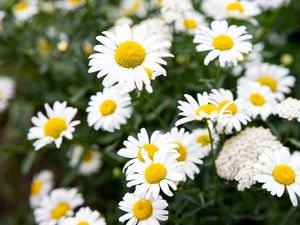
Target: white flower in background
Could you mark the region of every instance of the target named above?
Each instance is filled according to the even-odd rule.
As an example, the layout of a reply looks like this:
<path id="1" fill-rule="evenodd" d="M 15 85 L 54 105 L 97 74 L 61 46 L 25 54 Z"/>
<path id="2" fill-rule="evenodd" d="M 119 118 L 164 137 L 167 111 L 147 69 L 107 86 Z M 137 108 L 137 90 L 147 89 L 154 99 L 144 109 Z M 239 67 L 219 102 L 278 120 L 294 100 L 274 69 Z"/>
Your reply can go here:
<path id="1" fill-rule="evenodd" d="M 192 134 L 194 138 L 194 142 L 198 143 L 197 144 L 197 151 L 200 151 L 203 156 L 204 157 L 208 156 L 210 151 L 211 151 L 211 139 L 207 128 L 200 128 L 192 131 Z M 211 130 L 213 140 L 213 144 L 214 148 L 216 148 L 219 138 L 214 129 Z"/>
<path id="2" fill-rule="evenodd" d="M 130 169 L 126 175 L 126 180 L 128 181 L 127 186 L 128 187 L 136 186 L 136 193 L 145 197 L 148 198 L 152 196 L 154 199 L 157 198 L 160 192 L 161 191 L 168 196 L 172 198 L 173 194 L 169 187 L 176 191 L 178 182 L 183 180 L 183 167 L 184 162 L 178 162 L 176 159 L 181 156 L 177 153 L 170 153 L 162 151 L 157 152 L 154 156 L 152 161 L 148 156 L 146 151 L 142 150 L 141 153 L 143 158 L 145 162 L 135 161 L 133 165 L 130 166 Z"/>
<path id="3" fill-rule="evenodd" d="M 15 92 L 15 84 L 14 80 L 8 77 L 4 77 L 0 76 L 0 113 L 6 109 L 8 105 L 10 99 L 14 96 Z"/>
<path id="4" fill-rule="evenodd" d="M 49 193 L 53 187 L 53 175 L 51 171 L 45 170 L 44 170 L 35 175 L 31 183 L 30 198 L 30 204 L 32 208 L 34 208 L 38 207 L 41 201 L 41 199 Z"/>
<path id="5" fill-rule="evenodd" d="M 155 154 L 160 151 L 167 152 L 176 152 L 176 151 L 177 146 L 168 135 L 164 134 L 159 131 L 154 131 L 151 135 L 147 133 L 146 129 L 144 128 L 143 127 L 137 135 L 137 138 L 133 137 L 134 136 L 129 136 L 128 139 L 123 142 L 124 146 L 124 147 L 119 150 L 117 154 L 123 157 L 131 159 L 124 167 L 124 169 L 125 169 L 136 161 L 139 161 L 144 162 L 144 160 L 142 156 L 142 150 L 146 151 L 148 154 L 148 156 L 152 161 Z"/>
<path id="6" fill-rule="evenodd" d="M 274 115 L 278 115 L 281 118 L 286 119 L 290 121 L 294 119 L 297 119 L 299 123 L 300 121 L 300 100 L 289 97 L 276 105 L 275 106 L 273 112 Z"/>
<path id="7" fill-rule="evenodd" d="M 122 125 L 126 124 L 128 119 L 130 118 L 132 113 L 131 98 L 127 91 L 123 87 L 117 86 L 112 87 L 103 89 L 103 92 L 97 92 L 96 95 L 91 96 L 88 108 L 86 110 L 88 113 L 87 121 L 89 126 L 92 127 L 93 126 L 95 130 L 103 129 L 104 131 L 113 132 L 120 129 Z"/>
<path id="8" fill-rule="evenodd" d="M 241 84 L 248 83 L 252 80 L 257 82 L 264 86 L 268 86 L 275 95 L 278 100 L 283 100 L 285 94 L 289 94 L 291 92 L 291 88 L 295 85 L 296 80 L 294 76 L 290 75 L 290 70 L 282 66 L 269 64 L 267 63 L 258 63 L 256 64 L 252 64 L 246 68 L 245 76 L 241 78 L 238 82 Z"/>
<path id="9" fill-rule="evenodd" d="M 200 170 L 197 165 L 201 164 L 204 162 L 201 160 L 204 156 L 203 152 L 199 151 L 196 141 L 195 143 L 194 135 L 182 128 L 180 130 L 176 127 L 173 127 L 169 133 L 168 133 L 170 137 L 177 145 L 176 151 L 178 152 L 180 156 L 176 159 L 179 162 L 184 162 L 183 169 L 184 176 L 183 181 L 186 181 L 187 177 L 193 180 L 195 175 L 195 174 L 199 174 Z"/>
<path id="10" fill-rule="evenodd" d="M 290 0 L 267 0 L 269 1 L 263 0 L 255 0 L 255 1 L 262 9 L 267 10 L 273 10 L 280 7 L 284 6 L 290 3 Z"/>
<path id="11" fill-rule="evenodd" d="M 273 109 L 277 102 L 276 97 L 269 87 L 263 86 L 262 86 L 258 83 L 249 81 L 249 83 L 244 83 L 243 85 L 239 85 L 238 88 L 238 97 L 244 101 L 246 114 L 252 118 L 255 119 L 259 116 L 260 116 L 262 120 L 266 120 L 272 113 Z"/>
<path id="12" fill-rule="evenodd" d="M 83 204 L 83 200 L 82 196 L 78 192 L 76 188 L 66 189 L 62 188 L 58 188 L 51 191 L 49 195 L 45 196 L 41 201 L 39 207 L 34 210 L 34 216 L 37 223 L 41 225 L 54 225 L 58 223 L 62 219 L 68 216 L 72 216 L 74 213 L 74 209 L 82 205 Z"/>
<path id="13" fill-rule="evenodd" d="M 80 174 L 85 175 L 89 175 L 98 172 L 100 167 L 102 166 L 101 154 L 100 153 L 95 147 L 91 147 L 87 149 L 86 149 L 81 145 L 73 145 L 68 155 L 70 159 L 70 165 L 72 168 L 76 168 L 79 163 L 78 171 Z"/>
<path id="14" fill-rule="evenodd" d="M 246 105 L 243 100 L 239 98 L 235 100 L 231 91 L 223 89 L 213 89 L 210 95 L 210 99 L 211 103 L 217 106 L 218 110 L 218 115 L 216 128 L 218 133 L 224 133 L 229 134 L 233 132 L 233 130 L 239 131 L 242 129 L 242 125 L 246 125 L 251 119 L 246 115 L 245 109 Z"/>
<path id="15" fill-rule="evenodd" d="M 37 0 L 21 0 L 13 6 L 12 10 L 15 17 L 18 21 L 23 22 L 31 18 L 39 12 L 38 4 Z"/>
<path id="16" fill-rule="evenodd" d="M 238 61 L 242 61 L 245 56 L 243 55 L 250 53 L 252 49 L 252 43 L 248 40 L 252 39 L 252 35 L 248 34 L 245 26 L 238 26 L 234 25 L 228 26 L 228 22 L 224 20 L 222 21 L 213 21 L 211 24 L 211 28 L 203 26 L 200 28 L 193 41 L 198 44 L 196 48 L 197 52 L 209 51 L 208 55 L 205 57 L 204 64 L 207 65 L 212 61 L 217 58 L 218 58 L 220 66 L 223 67 L 228 63 L 235 65 L 237 65 Z"/>
<path id="17" fill-rule="evenodd" d="M 130 225 L 147 225 L 145 224 L 152 225 L 159 225 L 159 221 L 168 221 L 168 212 L 166 209 L 168 204 L 160 195 L 156 198 L 149 197 L 147 198 L 141 196 L 134 193 L 126 193 L 119 205 L 120 210 L 124 211 L 126 215 L 120 216 L 119 221 L 123 223 L 126 221 L 129 221 L 125 224 Z"/>
<path id="18" fill-rule="evenodd" d="M 258 158 L 265 150 L 275 151 L 284 147 L 271 132 L 270 130 L 262 127 L 248 127 L 237 135 L 233 136 L 226 140 L 216 160 L 217 174 L 222 178 L 229 180 L 235 180 L 239 182 L 237 187 L 239 191 L 243 191 L 251 187 L 251 186 L 257 182 L 252 178 L 259 173 L 258 172 L 254 165 L 258 162 Z"/>
<path id="19" fill-rule="evenodd" d="M 203 16 L 203 15 L 196 11 L 188 11 L 181 17 L 176 20 L 175 25 L 176 30 L 180 32 L 185 32 L 191 35 L 195 35 L 200 26 L 204 26 L 206 24 L 205 19 Z"/>
<path id="20" fill-rule="evenodd" d="M 71 217 L 60 220 L 59 225 L 106 225 L 106 222 L 104 218 L 99 212 L 95 210 L 93 211 L 88 207 L 81 207 L 76 213 L 74 217 Z"/>
<path id="21" fill-rule="evenodd" d="M 218 112 L 217 106 L 214 105 L 209 102 L 209 98 L 208 94 L 205 92 L 202 94 L 197 94 L 197 100 L 196 100 L 191 96 L 187 94 L 184 95 L 187 100 L 187 102 L 183 101 L 178 101 L 179 105 L 178 108 L 181 112 L 180 111 L 179 115 L 184 117 L 180 119 L 175 123 L 175 127 L 185 123 L 196 120 L 200 121 L 206 119 L 210 120 L 214 120 L 217 116 L 217 110 Z"/>
<path id="22" fill-rule="evenodd" d="M 85 4 L 85 0 L 60 0 L 56 2 L 56 5 L 58 9 L 62 9 L 66 11 L 71 11 Z"/>
<path id="23" fill-rule="evenodd" d="M 77 112 L 77 109 L 72 107 L 68 107 L 66 102 L 61 103 L 57 101 L 53 104 L 53 108 L 51 108 L 47 102 L 44 106 L 46 110 L 46 116 L 42 113 L 38 111 L 37 117 L 32 117 L 31 121 L 34 125 L 34 127 L 30 128 L 28 135 L 28 140 L 35 140 L 33 145 L 36 151 L 48 144 L 54 142 L 57 148 L 60 148 L 64 136 L 68 139 L 72 139 L 73 137 L 72 133 L 75 131 L 75 126 L 81 123 L 78 120 L 72 121 L 75 116 Z"/>
<path id="24" fill-rule="evenodd" d="M 268 191 L 274 196 L 281 197 L 286 189 L 288 193 L 293 206 L 297 206 L 298 204 L 297 196 L 300 196 L 300 170 L 299 157 L 291 156 L 289 151 L 286 148 L 276 150 L 275 152 L 268 151 L 264 152 L 259 158 L 259 162 L 256 166 L 260 173 L 253 178 L 263 184 L 262 188 Z"/>
<path id="25" fill-rule="evenodd" d="M 6 12 L 1 10 L 0 11 L 0 32 L 2 32 L 3 28 L 3 20 L 6 15 Z"/>
<path id="26" fill-rule="evenodd" d="M 146 16 L 147 12 L 148 5 L 147 1 L 143 0 L 122 0 L 120 8 L 121 14 L 123 16 L 129 17 L 134 16 L 142 17 Z"/>
<path id="27" fill-rule="evenodd" d="M 110 87 L 116 83 L 125 84 L 129 90 L 137 89 L 142 90 L 144 85 L 149 93 L 152 90 L 149 76 L 146 69 L 166 75 L 166 70 L 160 65 L 165 65 L 168 63 L 161 58 L 168 57 L 172 57 L 173 55 L 160 49 L 166 48 L 171 45 L 168 41 L 161 42 L 161 36 L 147 36 L 147 28 L 144 26 L 140 26 L 133 31 L 128 25 L 124 24 L 122 26 L 118 26 L 115 30 L 115 34 L 107 31 L 103 32 L 104 36 L 99 36 L 96 38 L 101 44 L 95 46 L 94 51 L 99 52 L 90 56 L 89 66 L 91 66 L 88 73 L 98 72 L 97 76 L 98 78 L 105 77 L 102 83 L 105 87 Z"/>
<path id="28" fill-rule="evenodd" d="M 212 17 L 216 20 L 231 18 L 239 19 L 243 20 L 247 20 L 251 19 L 259 14 L 260 14 L 260 9 L 257 4 L 256 2 L 251 1 L 247 1 L 241 0 L 243 1 L 235 0 L 221 0 L 223 1 L 215 0 L 204 0 L 202 4 L 202 9 L 207 15 Z"/>
<path id="29" fill-rule="evenodd" d="M 161 16 L 164 21 L 166 21 L 166 23 L 171 23 L 183 16 L 183 14 L 189 11 L 193 10 L 193 6 L 191 0 L 162 0 L 161 3 Z"/>

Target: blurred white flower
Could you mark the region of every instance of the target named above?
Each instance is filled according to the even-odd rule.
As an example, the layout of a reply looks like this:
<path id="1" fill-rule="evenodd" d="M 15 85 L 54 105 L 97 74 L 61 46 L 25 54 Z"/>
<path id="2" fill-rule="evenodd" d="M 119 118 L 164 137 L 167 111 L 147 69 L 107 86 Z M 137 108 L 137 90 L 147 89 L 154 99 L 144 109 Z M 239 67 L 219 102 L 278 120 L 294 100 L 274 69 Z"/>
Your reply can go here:
<path id="1" fill-rule="evenodd" d="M 13 6 L 12 10 L 15 17 L 18 21 L 23 22 L 28 20 L 38 13 L 39 11 L 38 5 L 38 1 L 36 0 L 21 0 Z"/>
<path id="2" fill-rule="evenodd" d="M 14 96 L 15 92 L 15 82 L 11 78 L 7 77 L 0 76 L 0 113 L 6 109 L 9 103 L 9 100 Z"/>

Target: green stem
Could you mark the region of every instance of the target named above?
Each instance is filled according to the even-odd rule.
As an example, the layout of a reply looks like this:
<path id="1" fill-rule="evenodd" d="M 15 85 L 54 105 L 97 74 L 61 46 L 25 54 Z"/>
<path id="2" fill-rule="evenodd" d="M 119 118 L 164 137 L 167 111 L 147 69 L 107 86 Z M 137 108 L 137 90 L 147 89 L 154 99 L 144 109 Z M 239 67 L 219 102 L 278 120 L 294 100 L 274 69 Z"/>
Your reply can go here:
<path id="1" fill-rule="evenodd" d="M 215 78 L 215 87 L 218 88 L 220 87 L 220 83 L 221 71 L 221 65 L 220 67 L 219 63 L 216 69 Z"/>

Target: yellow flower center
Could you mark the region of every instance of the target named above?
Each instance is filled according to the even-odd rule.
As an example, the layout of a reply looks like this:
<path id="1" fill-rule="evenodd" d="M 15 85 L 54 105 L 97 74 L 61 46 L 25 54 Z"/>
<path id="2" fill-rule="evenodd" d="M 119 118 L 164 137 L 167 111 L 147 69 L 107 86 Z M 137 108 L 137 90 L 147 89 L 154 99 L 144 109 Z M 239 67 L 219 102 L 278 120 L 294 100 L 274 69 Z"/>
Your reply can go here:
<path id="1" fill-rule="evenodd" d="M 197 28 L 198 24 L 197 23 L 194 19 L 185 19 L 183 23 L 185 28 L 189 29 L 193 29 Z"/>
<path id="2" fill-rule="evenodd" d="M 69 2 L 70 3 L 74 5 L 80 4 L 82 0 L 68 0 Z"/>
<path id="3" fill-rule="evenodd" d="M 49 136 L 55 138 L 55 139 L 59 137 L 61 133 L 67 129 L 67 124 L 65 120 L 65 119 L 60 118 L 56 117 L 52 118 L 49 118 L 44 127 L 44 132 L 45 136 Z"/>
<path id="4" fill-rule="evenodd" d="M 231 49 L 233 47 L 234 43 L 231 37 L 227 35 L 220 35 L 216 37 L 213 40 L 213 44 L 216 49 L 223 51 Z"/>
<path id="5" fill-rule="evenodd" d="M 141 65 L 143 62 L 146 56 L 146 52 L 144 48 L 138 43 L 134 41 L 126 41 L 118 46 L 115 53 L 115 59 L 117 63 L 121 66 L 125 68 L 134 68 Z"/>
<path id="6" fill-rule="evenodd" d="M 132 210 L 134 215 L 135 216 L 137 220 L 145 220 L 149 218 L 152 214 L 153 213 L 153 209 L 151 201 L 147 200 L 138 200 L 134 205 Z"/>
<path id="7" fill-rule="evenodd" d="M 250 101 L 251 101 L 253 105 L 258 106 L 263 106 L 266 102 L 265 97 L 258 93 L 254 93 L 250 95 Z"/>
<path id="8" fill-rule="evenodd" d="M 144 68 L 144 69 L 146 72 L 150 80 L 151 78 L 152 80 L 153 75 L 153 71 L 152 70 L 148 68 Z"/>
<path id="9" fill-rule="evenodd" d="M 144 175 L 146 181 L 150 184 L 157 184 L 161 181 L 164 180 L 167 174 L 167 170 L 163 164 L 159 163 L 154 163 L 150 165 L 146 168 Z"/>
<path id="10" fill-rule="evenodd" d="M 22 1 L 18 3 L 15 5 L 15 10 L 20 11 L 22 11 L 28 8 L 29 7 L 29 3 L 25 1 Z"/>
<path id="11" fill-rule="evenodd" d="M 203 134 L 199 136 L 198 135 L 197 142 L 198 143 L 202 146 L 206 146 L 210 144 L 210 139 L 209 134 Z"/>
<path id="12" fill-rule="evenodd" d="M 88 222 L 82 221 L 77 224 L 78 225 L 90 225 Z"/>
<path id="13" fill-rule="evenodd" d="M 270 87 L 270 88 L 274 93 L 277 89 L 277 81 L 275 79 L 270 76 L 264 76 L 262 77 L 261 77 L 257 80 L 261 85 Z"/>
<path id="14" fill-rule="evenodd" d="M 177 161 L 185 161 L 185 160 L 187 156 L 187 151 L 186 147 L 179 142 L 174 142 L 179 146 L 176 148 L 177 152 L 181 155 L 177 158 Z"/>
<path id="15" fill-rule="evenodd" d="M 47 40 L 45 39 L 40 39 L 38 43 L 38 48 L 41 52 L 45 53 L 49 53 L 52 47 L 51 43 Z"/>
<path id="16" fill-rule="evenodd" d="M 159 149 L 156 145 L 152 144 L 145 144 L 140 150 L 139 148 L 138 154 L 138 158 L 140 161 L 145 162 L 142 156 L 141 151 L 142 148 L 148 152 L 148 156 L 152 161 L 154 156 L 154 155 Z"/>
<path id="17" fill-rule="evenodd" d="M 276 166 L 272 173 L 273 176 L 276 181 L 281 184 L 285 185 L 289 185 L 295 182 L 296 176 L 296 175 L 293 169 L 290 167 L 286 165 L 280 165 Z"/>
<path id="18" fill-rule="evenodd" d="M 90 162 L 93 158 L 93 152 L 89 150 L 90 151 L 87 151 L 83 157 L 83 162 Z"/>
<path id="19" fill-rule="evenodd" d="M 51 212 L 51 218 L 54 219 L 60 219 L 62 217 L 66 216 L 66 215 L 71 208 L 69 204 L 67 203 L 59 203 Z"/>
<path id="20" fill-rule="evenodd" d="M 201 111 L 202 111 L 206 114 L 209 115 L 213 112 L 217 110 L 217 107 L 215 105 L 211 104 L 206 104 L 201 106 L 197 109 L 196 114 L 198 116 L 199 116 Z"/>
<path id="21" fill-rule="evenodd" d="M 219 113 L 222 109 L 223 110 L 223 114 L 230 114 L 235 115 L 237 113 L 238 109 L 235 103 L 233 101 L 232 103 L 228 105 L 228 103 L 232 102 L 227 100 L 225 101 L 223 101 L 219 104 L 218 109 Z M 223 109 L 225 105 L 227 105 L 226 108 L 227 109 Z"/>
<path id="22" fill-rule="evenodd" d="M 244 8 L 240 2 L 233 2 L 229 4 L 226 6 L 226 9 L 229 11 L 240 11 L 238 12 L 243 13 L 245 11 Z"/>
<path id="23" fill-rule="evenodd" d="M 38 179 L 36 179 L 36 181 L 35 179 L 31 185 L 31 195 L 35 196 L 39 195 L 42 188 L 44 184 L 42 180 Z"/>
<path id="24" fill-rule="evenodd" d="M 125 17 L 126 16 L 130 16 L 134 14 L 141 8 L 142 4 L 139 2 L 137 1 L 133 3 L 129 8 L 125 9 L 123 13 Z"/>
<path id="25" fill-rule="evenodd" d="M 117 105 L 115 101 L 113 100 L 108 99 L 108 100 L 103 101 L 101 105 L 100 106 L 100 110 L 99 108 L 100 113 L 104 116 L 107 116 L 113 114 L 116 109 Z"/>

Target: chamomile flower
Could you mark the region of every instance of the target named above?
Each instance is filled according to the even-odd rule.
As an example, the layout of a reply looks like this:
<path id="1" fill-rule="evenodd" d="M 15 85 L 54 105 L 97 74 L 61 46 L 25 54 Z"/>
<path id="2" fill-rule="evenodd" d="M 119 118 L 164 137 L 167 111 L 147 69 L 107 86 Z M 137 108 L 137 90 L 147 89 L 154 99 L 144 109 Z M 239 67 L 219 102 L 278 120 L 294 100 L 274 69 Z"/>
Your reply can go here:
<path id="1" fill-rule="evenodd" d="M 106 225 L 106 223 L 104 218 L 99 212 L 95 210 L 93 211 L 88 207 L 81 207 L 76 213 L 74 217 L 71 217 L 60 220 L 59 225 Z"/>
<path id="2" fill-rule="evenodd" d="M 184 176 L 183 181 L 187 181 L 186 180 L 187 177 L 193 180 L 195 175 L 195 174 L 199 174 L 200 170 L 197 165 L 204 163 L 201 159 L 204 157 L 203 152 L 199 151 L 198 147 L 195 141 L 193 134 L 187 131 L 183 128 L 180 129 L 180 131 L 177 127 L 173 127 L 169 133 L 170 138 L 174 141 L 177 145 L 176 151 L 178 152 L 180 156 L 176 159 L 179 162 L 184 162 L 183 169 Z"/>
<path id="3" fill-rule="evenodd" d="M 57 1 L 57 3 L 56 3 L 58 8 L 61 9 L 65 10 L 66 11 L 71 11 L 85 4 L 85 0 L 59 0 L 61 1 Z"/>
<path id="4" fill-rule="evenodd" d="M 127 24 L 124 24 L 115 28 L 115 33 L 106 31 L 102 33 L 106 36 L 98 36 L 97 39 L 101 44 L 95 46 L 94 51 L 100 52 L 90 56 L 90 60 L 89 64 L 91 67 L 88 72 L 91 73 L 99 71 L 97 76 L 98 78 L 105 77 L 102 83 L 105 87 L 110 87 L 116 83 L 125 84 L 129 90 L 137 89 L 142 90 L 144 85 L 147 87 L 148 92 L 152 91 L 150 83 L 150 79 L 147 73 L 146 69 L 157 72 L 163 75 L 166 75 L 166 71 L 161 65 L 166 65 L 167 63 L 161 58 L 168 57 L 172 57 L 173 55 L 160 49 L 170 46 L 170 42 L 160 42 L 161 38 L 162 37 L 156 36 L 147 37 L 147 30 L 146 26 L 139 26 L 133 32 Z"/>
<path id="5" fill-rule="evenodd" d="M 274 152 L 268 151 L 264 152 L 259 158 L 259 162 L 255 167 L 261 172 L 253 178 L 263 184 L 262 188 L 268 191 L 274 196 L 281 197 L 286 189 L 288 193 L 293 206 L 297 206 L 298 204 L 297 196 L 300 196 L 300 171 L 299 158 L 292 155 L 290 153 L 287 149 L 283 148 L 278 150 Z"/>
<path id="6" fill-rule="evenodd" d="M 238 97 L 242 99 L 244 101 L 245 105 L 245 111 L 247 115 L 254 119 L 260 116 L 262 120 L 266 120 L 273 111 L 274 106 L 276 105 L 276 101 L 275 96 L 271 91 L 269 87 L 262 86 L 259 84 L 255 82 L 249 82 L 249 83 L 242 85 L 238 86 Z"/>
<path id="7" fill-rule="evenodd" d="M 203 16 L 199 12 L 195 11 L 187 11 L 182 17 L 178 18 L 175 24 L 176 30 L 182 32 L 186 32 L 191 35 L 194 35 L 199 28 L 201 26 L 205 25 L 205 20 Z"/>
<path id="8" fill-rule="evenodd" d="M 36 222 L 41 225 L 54 225 L 58 223 L 62 219 L 68 216 L 72 216 L 74 213 L 74 209 L 83 204 L 83 200 L 82 196 L 78 192 L 76 188 L 69 189 L 60 188 L 52 190 L 49 195 L 44 197 L 41 201 L 39 207 L 34 210 L 34 214 Z"/>
<path id="9" fill-rule="evenodd" d="M 130 17 L 133 16 L 144 17 L 147 13 L 147 2 L 144 0 L 122 0 L 120 8 L 122 16 Z"/>
<path id="10" fill-rule="evenodd" d="M 136 194 L 137 193 L 126 193 L 122 201 L 118 204 L 120 209 L 126 213 L 118 219 L 123 223 L 126 221 L 129 221 L 125 224 L 130 225 L 136 224 L 139 225 L 148 224 L 155 225 L 159 225 L 159 221 L 168 221 L 168 212 L 166 208 L 169 204 L 160 196 L 154 198 L 150 197 L 146 198 Z"/>
<path id="11" fill-rule="evenodd" d="M 5 77 L 0 77 L 0 112 L 4 111 L 7 107 L 10 99 L 14 96 L 15 92 L 15 82 L 11 78 Z"/>
<path id="12" fill-rule="evenodd" d="M 135 162 L 135 161 L 139 161 L 144 162 L 144 160 L 142 154 L 142 150 L 146 151 L 148 154 L 148 156 L 152 161 L 155 154 L 160 151 L 167 152 L 176 152 L 177 145 L 175 144 L 169 136 L 164 134 L 159 131 L 154 131 L 151 135 L 147 133 L 146 129 L 144 128 L 143 127 L 137 135 L 137 138 L 133 137 L 134 136 L 129 136 L 127 140 L 124 141 L 124 147 L 119 150 L 117 154 L 123 157 L 131 159 L 125 166 L 124 169 Z"/>
<path id="13" fill-rule="evenodd" d="M 217 105 L 218 111 L 218 116 L 216 128 L 217 128 L 218 133 L 223 133 L 223 131 L 227 134 L 231 134 L 233 130 L 240 131 L 242 127 L 242 125 L 246 125 L 250 120 L 250 118 L 246 115 L 245 108 L 246 107 L 242 99 L 234 99 L 232 92 L 228 90 L 223 89 L 219 89 L 219 90 L 214 89 L 210 95 L 210 99 L 213 104 Z"/>
<path id="14" fill-rule="evenodd" d="M 217 116 L 217 106 L 213 105 L 214 104 L 209 103 L 209 97 L 206 91 L 202 94 L 197 94 L 197 100 L 196 100 L 191 96 L 187 94 L 184 95 L 187 100 L 187 102 L 183 101 L 178 101 L 179 104 L 178 109 L 182 111 L 178 114 L 184 117 L 180 119 L 174 124 L 177 126 L 181 125 L 181 124 L 196 120 L 200 121 L 205 119 L 214 120 Z"/>
<path id="15" fill-rule="evenodd" d="M 274 65 L 266 63 L 259 63 L 255 64 L 252 64 L 246 68 L 245 76 L 240 79 L 239 82 L 240 84 L 247 83 L 252 80 L 257 82 L 264 86 L 268 86 L 275 95 L 278 100 L 283 100 L 285 94 L 289 94 L 291 92 L 291 88 L 295 85 L 296 80 L 294 76 L 290 75 L 290 70 L 282 66 Z"/>
<path id="16" fill-rule="evenodd" d="M 211 140 L 209 133 L 207 128 L 200 128 L 192 131 L 192 133 L 194 140 L 197 144 L 197 151 L 200 151 L 203 156 L 204 157 L 208 156 L 210 151 L 211 151 L 211 141 L 213 141 L 213 144 L 214 148 L 215 148 L 219 140 L 219 138 L 217 134 L 214 129 L 211 129 L 212 137 L 213 140 Z"/>
<path id="17" fill-rule="evenodd" d="M 41 200 L 44 196 L 48 194 L 53 187 L 53 175 L 51 171 L 45 170 L 44 170 L 35 175 L 33 179 L 31 184 L 30 195 L 30 204 L 32 208 L 37 208 L 35 207 L 39 206 Z"/>
<path id="18" fill-rule="evenodd" d="M 12 10 L 15 17 L 18 21 L 22 22 L 26 21 L 31 18 L 39 12 L 39 10 L 37 4 L 38 4 L 37 0 L 22 0 L 20 1 L 14 5 Z"/>
<path id="19" fill-rule="evenodd" d="M 120 129 L 121 125 L 124 125 L 131 116 L 132 112 L 131 102 L 131 98 L 127 91 L 122 88 L 123 87 L 117 86 L 108 88 L 104 88 L 103 92 L 98 92 L 90 98 L 89 106 L 86 111 L 89 113 L 87 118 L 88 124 L 91 128 L 93 126 L 95 130 L 103 129 L 104 131 L 113 132 Z"/>
<path id="20" fill-rule="evenodd" d="M 101 155 L 94 147 L 90 147 L 89 149 L 85 150 L 85 148 L 81 145 L 74 145 L 69 153 L 70 162 L 70 166 L 74 168 L 79 164 L 78 171 L 80 174 L 85 175 L 89 175 L 98 172 L 99 168 L 102 166 Z"/>
<path id="21" fill-rule="evenodd" d="M 160 192 L 161 191 L 168 196 L 173 196 L 173 194 L 169 187 L 174 190 L 178 189 L 177 188 L 176 184 L 183 179 L 183 167 L 184 162 L 178 162 L 176 159 L 181 155 L 177 153 L 171 153 L 166 152 L 162 151 L 158 152 L 154 155 L 153 160 L 150 159 L 146 151 L 142 150 L 141 152 L 144 162 L 139 161 L 135 161 L 133 165 L 130 166 L 130 173 L 126 174 L 127 186 L 129 187 L 136 186 L 136 193 L 144 196 L 148 198 L 152 196 L 154 199 L 157 198 Z"/>
<path id="22" fill-rule="evenodd" d="M 212 61 L 217 58 L 218 58 L 220 66 L 223 67 L 228 63 L 232 63 L 233 65 L 237 65 L 238 61 L 242 61 L 244 58 L 244 54 L 250 53 L 252 49 L 252 45 L 249 40 L 252 39 L 252 35 L 247 34 L 246 27 L 244 26 L 239 26 L 234 25 L 228 26 L 228 22 L 224 20 L 222 21 L 213 21 L 210 28 L 204 26 L 200 27 L 199 31 L 196 35 L 194 41 L 195 43 L 199 44 L 196 48 L 197 52 L 209 51 L 208 55 L 204 58 L 204 64 L 207 65 Z"/>
<path id="23" fill-rule="evenodd" d="M 77 112 L 77 109 L 72 107 L 67 107 L 67 102 L 60 102 L 56 101 L 53 105 L 52 109 L 47 102 L 44 106 L 46 110 L 46 116 L 42 113 L 38 111 L 37 117 L 33 117 L 31 120 L 35 127 L 30 128 L 28 135 L 28 140 L 35 140 L 33 145 L 36 151 L 48 144 L 54 142 L 57 148 L 60 148 L 64 136 L 68 139 L 72 139 L 73 137 L 72 133 L 75 131 L 75 126 L 81 122 L 77 120 L 72 121 L 75 116 Z"/>
<path id="24" fill-rule="evenodd" d="M 263 0 L 255 0 L 255 1 L 262 9 L 267 10 L 273 10 L 275 9 L 283 6 L 289 4 L 290 0 L 271 0 L 267 1 Z"/>

